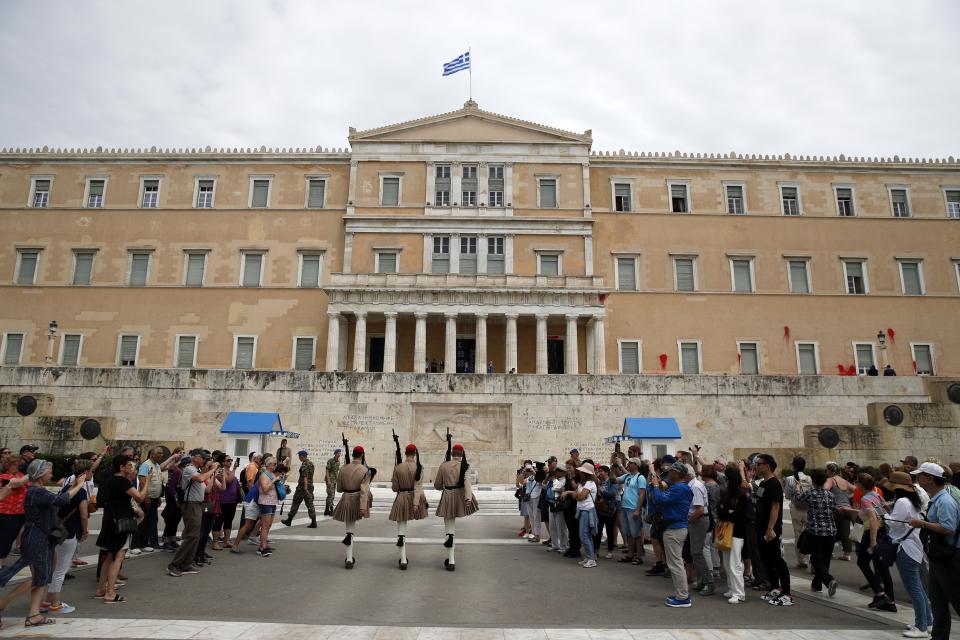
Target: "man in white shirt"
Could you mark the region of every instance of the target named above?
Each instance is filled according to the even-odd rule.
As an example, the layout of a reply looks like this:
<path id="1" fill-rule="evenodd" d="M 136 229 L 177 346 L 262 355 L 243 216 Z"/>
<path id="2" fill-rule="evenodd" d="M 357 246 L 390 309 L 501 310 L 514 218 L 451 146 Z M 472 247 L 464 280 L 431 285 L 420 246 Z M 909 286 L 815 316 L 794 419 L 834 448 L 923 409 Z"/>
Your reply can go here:
<path id="1" fill-rule="evenodd" d="M 709 502 L 708 493 L 704 483 L 697 478 L 693 466 L 688 464 L 686 480 L 692 491 L 693 497 L 688 514 L 689 543 L 692 562 L 696 573 L 697 581 L 693 588 L 699 591 L 700 595 L 708 596 L 713 594 L 715 590 L 713 575 L 707 562 L 704 551 L 706 538 L 709 532 Z"/>

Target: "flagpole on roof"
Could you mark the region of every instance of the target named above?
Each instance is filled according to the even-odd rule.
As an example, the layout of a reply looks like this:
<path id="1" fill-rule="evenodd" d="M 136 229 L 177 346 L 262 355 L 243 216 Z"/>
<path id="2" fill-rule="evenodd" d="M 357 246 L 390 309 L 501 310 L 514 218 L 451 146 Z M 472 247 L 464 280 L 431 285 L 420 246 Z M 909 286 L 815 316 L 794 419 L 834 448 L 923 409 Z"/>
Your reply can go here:
<path id="1" fill-rule="evenodd" d="M 473 101 L 472 100 L 472 55 L 471 48 L 472 47 L 468 46 L 468 57 L 470 61 L 470 64 L 468 68 L 469 78 L 469 100 Z"/>

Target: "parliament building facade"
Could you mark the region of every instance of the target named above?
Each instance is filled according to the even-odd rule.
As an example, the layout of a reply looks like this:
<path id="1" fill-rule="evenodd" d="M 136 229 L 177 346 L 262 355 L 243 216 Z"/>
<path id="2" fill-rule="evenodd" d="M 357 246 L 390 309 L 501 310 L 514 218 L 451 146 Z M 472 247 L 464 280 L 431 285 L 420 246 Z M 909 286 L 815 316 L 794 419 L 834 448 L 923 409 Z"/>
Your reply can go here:
<path id="1" fill-rule="evenodd" d="M 363 131 L 349 129 L 348 149 L 7 149 L 0 151 L 0 355 L 4 366 L 105 367 L 541 374 L 617 374 L 852 375 L 891 365 L 898 374 L 960 376 L 960 163 L 950 159 L 767 156 L 592 151 L 591 132 L 575 133 L 488 112 L 470 101 L 457 111 Z"/>

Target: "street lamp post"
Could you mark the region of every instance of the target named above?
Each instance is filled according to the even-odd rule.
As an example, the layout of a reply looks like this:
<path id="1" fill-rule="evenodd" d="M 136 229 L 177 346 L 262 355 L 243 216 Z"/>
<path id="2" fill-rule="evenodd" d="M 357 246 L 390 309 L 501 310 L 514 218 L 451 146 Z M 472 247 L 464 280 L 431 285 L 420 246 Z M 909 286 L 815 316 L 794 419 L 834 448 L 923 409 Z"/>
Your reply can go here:
<path id="1" fill-rule="evenodd" d="M 54 347 L 55 343 L 55 338 L 58 327 L 56 320 L 50 322 L 48 329 L 48 349 L 45 361 L 48 365 L 52 364 L 53 360 Z"/>
<path id="2" fill-rule="evenodd" d="M 886 334 L 881 330 L 877 333 L 877 338 L 880 349 L 881 355 L 881 361 L 884 368 L 889 364 L 887 355 L 886 338 Z"/>

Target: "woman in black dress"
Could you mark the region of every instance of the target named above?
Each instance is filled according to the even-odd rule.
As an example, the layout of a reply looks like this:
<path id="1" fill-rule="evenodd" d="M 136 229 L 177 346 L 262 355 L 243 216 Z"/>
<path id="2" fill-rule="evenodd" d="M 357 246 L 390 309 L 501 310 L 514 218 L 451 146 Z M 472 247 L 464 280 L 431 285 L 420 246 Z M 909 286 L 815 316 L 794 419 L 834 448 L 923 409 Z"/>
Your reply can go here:
<path id="1" fill-rule="evenodd" d="M 112 467 L 114 472 L 100 488 L 98 494 L 98 503 L 102 504 L 104 509 L 100 534 L 97 539 L 97 545 L 109 555 L 104 564 L 95 598 L 102 598 L 106 604 L 124 603 L 125 598 L 116 593 L 115 585 L 126 551 L 130 546 L 131 534 L 117 532 L 117 520 L 135 518 L 134 508 L 131 500 L 141 503 L 146 497 L 151 478 L 143 483 L 140 491 L 136 490 L 129 478 L 136 473 L 135 464 L 131 456 L 119 455 L 112 460 Z"/>

